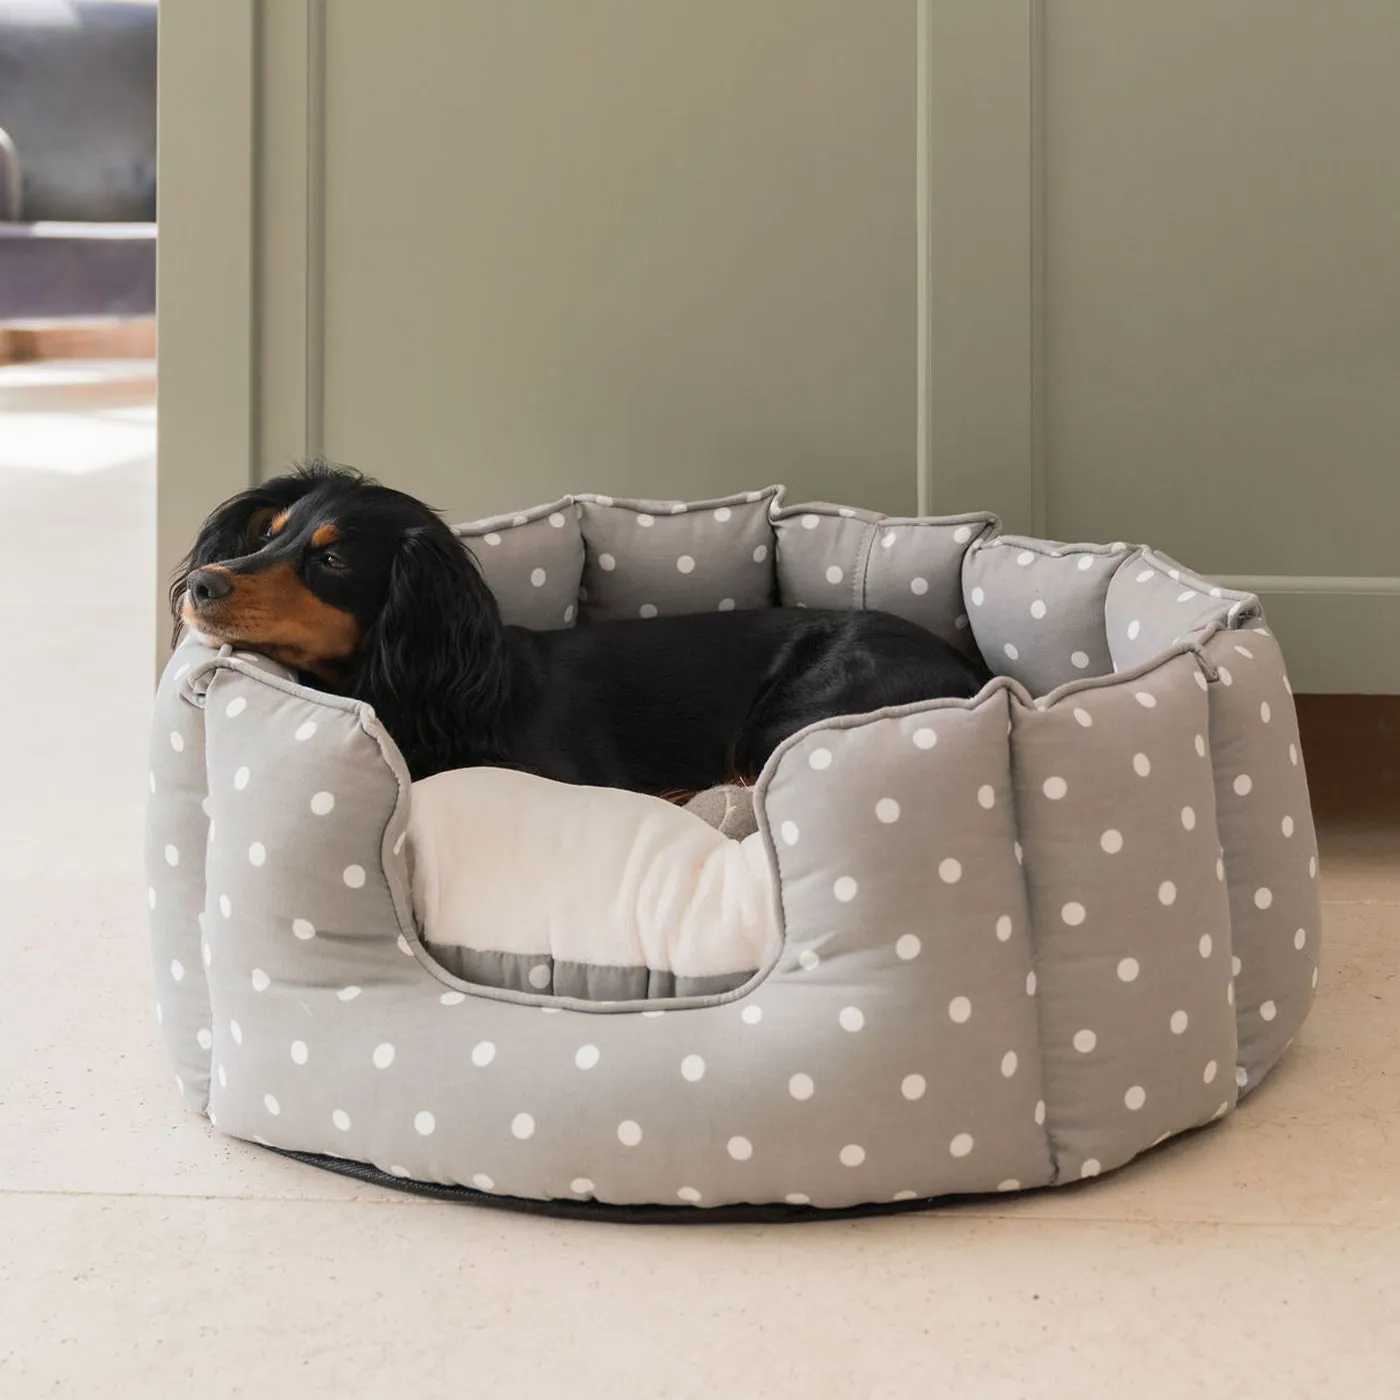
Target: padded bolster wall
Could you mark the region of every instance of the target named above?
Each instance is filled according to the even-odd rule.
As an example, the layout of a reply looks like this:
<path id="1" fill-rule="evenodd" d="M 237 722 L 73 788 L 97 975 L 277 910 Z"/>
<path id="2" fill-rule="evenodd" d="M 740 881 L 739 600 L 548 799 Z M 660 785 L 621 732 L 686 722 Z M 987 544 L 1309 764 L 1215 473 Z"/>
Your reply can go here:
<path id="1" fill-rule="evenodd" d="M 1230 914 L 1225 886 L 1217 877 L 1218 839 L 1204 681 L 1194 656 L 1180 654 L 1122 684 L 1091 684 L 1047 705 L 1014 707 L 1012 745 L 1025 880 L 1035 934 L 1037 987 L 1049 1128 L 1060 1179 L 1075 1179 L 1120 1165 L 1164 1136 L 1203 1123 L 1233 1105 L 1236 1032 L 1230 996 Z"/>
<path id="2" fill-rule="evenodd" d="M 453 528 L 475 556 L 484 578 L 499 603 L 505 623 L 544 631 L 570 626 L 575 620 L 584 550 L 578 508 L 571 497 L 529 511 L 501 516 Z"/>
<path id="3" fill-rule="evenodd" d="M 972 638 L 961 598 L 960 576 L 963 558 L 977 540 L 996 527 L 995 517 L 982 513 L 928 520 L 909 520 L 879 516 L 842 507 L 819 505 L 781 510 L 775 517 L 780 598 L 784 605 L 819 608 L 867 608 L 884 610 L 919 624 L 966 652 L 972 651 Z"/>
<path id="4" fill-rule="evenodd" d="M 1237 969 L 1234 983 L 1239 1034 L 1237 1080 L 1243 1093 L 1254 1087 L 1278 1059 L 1310 1010 L 1318 978 L 1321 926 L 1316 839 L 1295 711 L 1280 649 L 1274 637 L 1262 626 L 1215 633 L 1204 646 L 1204 658 L 1217 674 L 1210 686 L 1212 754 Z"/>
<path id="5" fill-rule="evenodd" d="M 149 758 L 149 813 L 145 831 L 145 858 L 157 1017 L 184 1104 L 197 1113 L 207 1106 L 210 1071 L 209 996 L 202 953 L 205 894 L 204 859 L 209 820 L 206 811 L 203 710 L 181 700 L 182 683 L 193 667 L 216 654 L 207 647 L 189 639 L 181 645 L 164 671 L 156 697 Z"/>
<path id="6" fill-rule="evenodd" d="M 964 559 L 961 584 L 974 636 L 985 659 L 994 670 L 1016 678 L 1034 694 L 1046 694 L 1063 683 L 1109 674 L 1114 669 L 1105 624 L 1105 604 L 1110 581 L 1128 552 L 1125 546 L 1063 545 L 1015 536 L 979 540 Z"/>

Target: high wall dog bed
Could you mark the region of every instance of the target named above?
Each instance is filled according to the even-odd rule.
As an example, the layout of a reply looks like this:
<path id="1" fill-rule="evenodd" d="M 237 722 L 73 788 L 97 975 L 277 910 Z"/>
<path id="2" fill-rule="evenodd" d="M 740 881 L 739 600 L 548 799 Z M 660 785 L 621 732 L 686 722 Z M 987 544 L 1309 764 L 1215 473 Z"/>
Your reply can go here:
<path id="1" fill-rule="evenodd" d="M 1223 1116 L 1270 1070 L 1307 1014 L 1316 986 L 1320 922 L 1315 838 L 1284 661 L 1254 597 L 1222 590 L 1145 547 L 1056 544 L 1002 535 L 990 515 L 899 520 L 827 505 L 788 508 L 777 489 L 680 506 L 584 496 L 462 528 L 509 620 L 541 629 L 668 612 L 771 606 L 883 607 L 982 654 L 999 675 L 977 697 L 830 720 L 797 734 L 774 754 L 752 795 L 758 831 L 740 841 L 660 800 L 472 769 L 410 785 L 402 760 L 369 707 L 301 687 L 265 660 L 183 644 L 170 661 L 155 708 L 148 843 L 157 1012 L 185 1103 L 226 1132 L 343 1170 L 419 1189 L 558 1209 L 703 1219 L 753 1209 L 793 1215 L 1073 1182 L 1120 1166 L 1165 1138 Z"/>

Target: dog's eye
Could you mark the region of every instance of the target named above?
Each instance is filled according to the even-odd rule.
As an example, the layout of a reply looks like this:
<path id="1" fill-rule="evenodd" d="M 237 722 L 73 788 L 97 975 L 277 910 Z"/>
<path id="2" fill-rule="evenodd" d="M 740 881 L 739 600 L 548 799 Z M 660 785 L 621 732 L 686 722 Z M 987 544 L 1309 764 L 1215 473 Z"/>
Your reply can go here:
<path id="1" fill-rule="evenodd" d="M 322 563 L 327 567 L 335 571 L 345 570 L 349 566 L 342 555 L 328 552 L 322 556 Z"/>

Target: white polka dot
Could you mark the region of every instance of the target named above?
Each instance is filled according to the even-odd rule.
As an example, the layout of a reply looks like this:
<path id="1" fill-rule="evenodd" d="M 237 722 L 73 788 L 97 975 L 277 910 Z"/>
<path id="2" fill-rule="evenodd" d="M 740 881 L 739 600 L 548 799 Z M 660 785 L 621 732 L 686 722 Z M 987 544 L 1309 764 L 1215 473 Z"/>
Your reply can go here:
<path id="1" fill-rule="evenodd" d="M 1205 741 L 1203 735 L 1197 734 L 1194 740 L 1195 748 L 1198 756 L 1204 758 L 1206 751 Z"/>
<path id="2" fill-rule="evenodd" d="M 497 533 L 493 532 L 489 532 L 482 537 L 485 544 L 491 547 L 499 546 L 502 537 Z"/>
<path id="3" fill-rule="evenodd" d="M 820 955 L 813 949 L 804 949 L 799 953 L 797 961 L 802 970 L 813 971 L 820 965 Z"/>
<path id="4" fill-rule="evenodd" d="M 1315 966 L 1312 972 L 1311 985 L 1314 990 L 1317 988 L 1319 977 L 1319 969 Z"/>
<path id="5" fill-rule="evenodd" d="M 1136 1111 L 1141 1109 L 1145 1103 L 1146 1095 L 1144 1088 L 1136 1085 L 1129 1088 L 1125 1093 L 1124 1100 L 1126 1107 L 1131 1111 Z"/>
<path id="6" fill-rule="evenodd" d="M 971 1002 L 966 996 L 957 996 L 949 1003 L 948 1012 L 950 1019 L 956 1023 L 965 1023 L 971 1016 Z"/>
<path id="7" fill-rule="evenodd" d="M 415 1115 L 413 1122 L 415 1130 L 422 1136 L 427 1136 L 433 1133 L 436 1125 L 434 1116 L 430 1111 L 422 1110 Z"/>
<path id="8" fill-rule="evenodd" d="M 600 1052 L 597 1046 L 592 1044 L 585 1044 L 576 1051 L 574 1058 L 575 1066 L 581 1070 L 590 1070 L 598 1064 L 600 1057 Z"/>
<path id="9" fill-rule="evenodd" d="M 280 1114 L 280 1105 L 277 1099 L 271 1094 L 264 1095 L 264 1106 L 269 1114 L 276 1116 Z"/>
<path id="10" fill-rule="evenodd" d="M 1246 1088 L 1248 1081 L 1248 1076 L 1247 1072 L 1243 1066 L 1236 1066 L 1235 1076 L 1237 1087 L 1241 1089 Z"/>
<path id="11" fill-rule="evenodd" d="M 471 1059 L 473 1064 L 478 1067 L 484 1067 L 492 1063 L 496 1054 L 496 1047 L 493 1042 L 484 1040 L 474 1045 L 471 1052 Z"/>
<path id="12" fill-rule="evenodd" d="M 316 936 L 315 927 L 308 921 L 301 918 L 293 919 L 292 928 L 295 937 L 303 941 L 308 941 Z"/>
<path id="13" fill-rule="evenodd" d="M 1224 882 L 1225 878 L 1225 871 L 1223 858 L 1218 858 L 1216 864 L 1217 881 Z"/>
<path id="14" fill-rule="evenodd" d="M 246 709 L 247 703 L 246 698 L 238 696 L 230 700 L 225 708 L 225 715 L 232 718 L 239 716 Z"/>
<path id="15" fill-rule="evenodd" d="M 1080 650 L 1076 650 L 1071 655 L 1071 663 L 1077 669 L 1085 669 L 1090 665 L 1090 660 L 1087 654 Z"/>
<path id="16" fill-rule="evenodd" d="M 1137 960 L 1131 957 L 1125 957 L 1118 962 L 1117 969 L 1117 974 L 1120 980 L 1126 983 L 1134 982 L 1139 975 L 1140 966 Z"/>
<path id="17" fill-rule="evenodd" d="M 1238 955 L 1232 955 L 1232 976 L 1238 976 L 1242 967 L 1242 962 Z"/>
<path id="18" fill-rule="evenodd" d="M 154 910 L 157 902 L 156 890 L 152 887 L 148 887 L 148 905 L 149 909 Z"/>
<path id="19" fill-rule="evenodd" d="M 1046 1106 L 1043 1099 L 1037 1101 L 1034 1111 L 1034 1120 L 1037 1125 L 1043 1125 L 1046 1117 Z"/>
<path id="20" fill-rule="evenodd" d="M 695 568 L 695 561 L 693 557 L 688 555 L 683 555 L 678 558 L 676 568 L 683 574 L 690 574 Z"/>
<path id="21" fill-rule="evenodd" d="M 1030 606 L 1030 615 L 1037 620 L 1043 619 L 1046 615 L 1047 609 L 1045 602 L 1040 599 L 1036 599 Z"/>
<path id="22" fill-rule="evenodd" d="M 1196 824 L 1196 815 L 1193 808 L 1189 806 L 1186 806 L 1181 809 L 1180 819 L 1184 829 L 1188 831 L 1192 831 Z"/>
<path id="23" fill-rule="evenodd" d="M 442 994 L 439 998 L 440 1004 L 444 1006 L 452 1006 L 462 1004 L 466 999 L 465 994 L 458 991 L 449 991 Z"/>
<path id="24" fill-rule="evenodd" d="M 1001 1064 L 1001 1072 L 1003 1076 L 1009 1078 L 1013 1076 L 1018 1066 L 1018 1057 L 1015 1051 L 1008 1051 L 1003 1057 Z"/>
<path id="25" fill-rule="evenodd" d="M 795 1192 L 786 1194 L 784 1199 L 788 1204 L 797 1205 L 806 1205 L 810 1204 L 810 1197 L 803 1193 Z"/>
<path id="26" fill-rule="evenodd" d="M 801 524 L 803 528 L 809 530 L 817 528 L 819 521 L 818 515 L 808 513 L 801 516 Z"/>
<path id="27" fill-rule="evenodd" d="M 347 1112 L 342 1109 L 335 1109 L 332 1115 L 332 1121 L 334 1126 L 341 1131 L 348 1131 L 351 1126 L 351 1120 Z"/>
<path id="28" fill-rule="evenodd" d="M 240 766 L 236 771 L 233 780 L 233 784 L 236 790 L 242 790 L 246 788 L 250 777 L 250 769 L 246 766 Z"/>
<path id="29" fill-rule="evenodd" d="M 268 974 L 261 968 L 254 968 L 251 974 L 251 984 L 256 992 L 264 992 L 270 985 L 271 980 Z"/>
<path id="30" fill-rule="evenodd" d="M 1165 906 L 1169 906 L 1174 903 L 1177 895 L 1177 889 L 1173 881 L 1164 881 L 1159 886 L 1157 894 L 1160 903 Z"/>
<path id="31" fill-rule="evenodd" d="M 833 886 L 833 895 L 839 902 L 848 903 L 852 901 L 858 892 L 857 882 L 850 876 L 842 876 L 837 879 Z"/>
<path id="32" fill-rule="evenodd" d="M 895 947 L 896 955 L 900 960 L 909 961 L 918 956 L 921 950 L 921 941 L 917 935 L 911 934 L 904 934 L 896 942 Z"/>
<path id="33" fill-rule="evenodd" d="M 1093 721 L 1091 714 L 1082 708 L 1076 707 L 1073 711 L 1073 716 L 1078 724 L 1082 727 L 1087 728 L 1092 727 Z"/>
<path id="34" fill-rule="evenodd" d="M 1141 584 L 1151 580 L 1155 575 L 1155 571 L 1151 569 L 1145 569 L 1137 574 L 1136 578 L 1136 582 Z"/>
<path id="35" fill-rule="evenodd" d="M 643 528 L 650 528 L 654 523 L 654 517 L 646 513 L 639 513 L 636 518 L 636 523 Z"/>
<path id="36" fill-rule="evenodd" d="M 1176 602 L 1181 603 L 1188 602 L 1197 596 L 1195 590 L 1188 590 L 1183 591 L 1177 595 Z"/>
<path id="37" fill-rule="evenodd" d="M 526 1140 L 533 1136 L 536 1125 L 533 1116 L 528 1113 L 522 1112 L 515 1115 L 511 1123 L 511 1134 L 519 1140 Z"/>
<path id="38" fill-rule="evenodd" d="M 1290 815 L 1286 815 L 1282 818 L 1281 825 L 1281 830 L 1284 837 L 1289 838 L 1293 835 L 1295 827 L 1293 819 Z"/>
<path id="39" fill-rule="evenodd" d="M 1023 850 L 1019 841 L 1013 841 L 1013 847 L 1014 855 L 1018 866 L 1022 866 L 1024 862 Z"/>
<path id="40" fill-rule="evenodd" d="M 845 576 L 840 566 L 836 565 L 830 565 L 825 571 L 825 577 L 828 583 L 833 584 L 840 584 Z"/>
<path id="41" fill-rule="evenodd" d="M 335 805 L 335 798 L 333 794 L 327 791 L 320 791 L 313 795 L 310 802 L 310 808 L 313 814 L 320 815 L 325 815 L 332 811 Z"/>
<path id="42" fill-rule="evenodd" d="M 995 927 L 996 935 L 999 941 L 1005 942 L 1010 939 L 1013 929 L 1012 919 L 1008 916 L 1003 915 L 998 917 Z"/>
<path id="43" fill-rule="evenodd" d="M 1086 915 L 1085 907 L 1077 902 L 1069 902 L 1062 907 L 1061 916 L 1064 923 L 1070 926 L 1078 926 L 1084 922 Z"/>
<path id="44" fill-rule="evenodd" d="M 362 988 L 356 985 L 348 985 L 337 992 L 338 999 L 344 1002 L 348 1002 L 353 1000 L 361 994 Z"/>
<path id="45" fill-rule="evenodd" d="M 969 526 L 964 525 L 958 527 L 954 532 L 953 538 L 955 542 L 961 544 L 966 543 L 971 539 L 972 531 Z"/>
<path id="46" fill-rule="evenodd" d="M 585 1196 L 590 1195 L 594 1192 L 595 1188 L 594 1182 L 587 1178 L 579 1177 L 572 1180 L 570 1184 L 570 1190 L 576 1194 Z"/>
<path id="47" fill-rule="evenodd" d="M 608 572 L 615 570 L 616 566 L 616 562 L 615 557 L 605 552 L 600 554 L 598 560 L 599 566 L 603 571 Z"/>
<path id="48" fill-rule="evenodd" d="M 727 1142 L 727 1152 L 735 1161 L 747 1161 L 752 1157 L 753 1153 L 752 1145 L 749 1140 L 741 1136 L 733 1136 Z"/>
<path id="49" fill-rule="evenodd" d="M 1007 642 L 1003 648 L 1004 653 L 1008 659 L 1015 661 L 1019 659 L 1019 653 L 1018 649 L 1013 643 Z"/>
<path id="50" fill-rule="evenodd" d="M 1308 868 L 1310 878 L 1315 880 L 1317 873 L 1318 865 L 1316 856 L 1310 856 Z"/>
<path id="51" fill-rule="evenodd" d="M 1289 752 L 1290 763 L 1294 766 L 1298 766 L 1299 758 L 1296 744 L 1290 743 L 1288 752 Z"/>
<path id="52" fill-rule="evenodd" d="M 1206 1065 L 1203 1072 L 1203 1082 L 1209 1084 L 1213 1082 L 1217 1074 L 1218 1066 L 1216 1060 L 1210 1060 Z"/>
<path id="53" fill-rule="evenodd" d="M 1082 1165 L 1080 1174 L 1082 1179 L 1089 1179 L 1098 1176 L 1101 1171 L 1101 1164 L 1097 1159 L 1089 1158 Z"/>
<path id="54" fill-rule="evenodd" d="M 780 828 L 780 835 L 785 844 L 789 846 L 795 845 L 799 838 L 799 827 L 793 822 L 789 820 L 783 822 Z"/>
<path id="55" fill-rule="evenodd" d="M 814 1092 L 814 1083 L 810 1076 L 804 1073 L 797 1073 L 790 1077 L 788 1084 L 788 1091 L 795 1100 L 804 1101 L 811 1098 Z"/>
<path id="56" fill-rule="evenodd" d="M 861 1031 L 865 1023 L 865 1019 L 862 1010 L 853 1006 L 847 1006 L 840 1011 L 838 1019 L 841 1028 L 852 1033 Z"/>
<path id="57" fill-rule="evenodd" d="M 542 587 L 546 581 L 547 577 L 546 571 L 543 568 L 537 567 L 531 571 L 530 580 L 533 587 Z"/>
<path id="58" fill-rule="evenodd" d="M 1091 1053 L 1097 1045 L 1097 1036 L 1093 1030 L 1085 1028 L 1078 1031 L 1074 1034 L 1072 1043 L 1075 1049 L 1081 1053 Z"/>
<path id="59" fill-rule="evenodd" d="M 910 580 L 910 589 L 912 593 L 918 596 L 924 596 L 928 591 L 929 586 L 926 578 L 917 576 Z"/>
<path id="60" fill-rule="evenodd" d="M 387 1068 L 393 1063 L 396 1053 L 395 1046 L 391 1043 L 385 1042 L 378 1045 L 372 1053 L 372 1062 L 378 1068 L 383 1069 Z"/>
<path id="61" fill-rule="evenodd" d="M 1273 898 L 1271 890 L 1267 887 L 1258 887 L 1254 894 L 1254 902 L 1257 908 L 1261 910 L 1266 910 L 1271 906 Z"/>
<path id="62" fill-rule="evenodd" d="M 832 761 L 831 751 L 822 746 L 811 751 L 808 758 L 809 765 L 813 770 L 820 771 L 827 769 Z"/>
<path id="63" fill-rule="evenodd" d="M 732 598 L 722 598 L 718 605 L 718 611 L 725 612 L 735 610 L 735 600 Z"/>
<path id="64" fill-rule="evenodd" d="M 208 1028 L 200 1028 L 196 1035 L 196 1040 L 199 1048 L 206 1051 L 210 1049 L 212 1045 L 212 1034 Z"/>
<path id="65" fill-rule="evenodd" d="M 495 1183 L 491 1177 L 484 1173 L 477 1173 L 472 1176 L 472 1185 L 480 1191 L 487 1192 L 494 1190 Z"/>
<path id="66" fill-rule="evenodd" d="M 1213 942 L 1210 934 L 1203 934 L 1198 942 L 1198 952 L 1202 958 L 1209 958 L 1212 952 Z"/>
<path id="67" fill-rule="evenodd" d="M 1127 630 L 1127 636 L 1129 640 L 1135 640 L 1139 634 L 1141 629 L 1141 625 L 1139 620 L 1133 619 L 1129 624 Z"/>
<path id="68" fill-rule="evenodd" d="M 768 552 L 767 546 L 759 545 L 754 550 L 752 555 L 754 562 L 762 563 L 766 558 Z"/>
<path id="69" fill-rule="evenodd" d="M 697 1054 L 689 1054 L 681 1061 L 680 1072 L 683 1078 L 690 1082 L 696 1082 L 703 1078 L 706 1068 L 704 1058 Z"/>
<path id="70" fill-rule="evenodd" d="M 933 748 L 937 742 L 937 735 L 935 731 L 929 728 L 921 728 L 914 731 L 912 738 L 915 746 L 925 750 Z"/>
<path id="71" fill-rule="evenodd" d="M 970 600 L 973 605 L 980 606 L 985 602 L 985 594 L 982 588 L 979 586 L 972 589 L 970 596 Z"/>
<path id="72" fill-rule="evenodd" d="M 1294 937 L 1294 945 L 1297 950 L 1303 950 L 1306 940 L 1306 933 L 1304 928 L 1301 927 L 1296 930 Z"/>
<path id="73" fill-rule="evenodd" d="M 174 867 L 178 865 L 179 859 L 179 853 L 177 848 L 172 844 L 167 844 L 164 849 L 164 857 L 168 865 Z"/>
<path id="74" fill-rule="evenodd" d="M 658 616 L 658 609 L 656 605 L 649 603 L 645 603 L 640 606 L 638 610 L 640 616 L 644 619 L 650 619 Z"/>
<path id="75" fill-rule="evenodd" d="M 899 818 L 901 810 L 898 801 L 887 797 L 877 802 L 875 810 L 877 818 L 881 823 L 890 824 L 896 822 Z"/>
<path id="76" fill-rule="evenodd" d="M 1156 696 L 1143 690 L 1135 693 L 1134 699 L 1143 707 L 1148 709 L 1155 708 L 1157 704 Z"/>
<path id="77" fill-rule="evenodd" d="M 562 528 L 565 523 L 565 517 L 560 513 L 556 512 L 550 514 L 548 518 L 549 524 L 555 528 Z"/>
<path id="78" fill-rule="evenodd" d="M 746 1025 L 756 1025 L 761 1022 L 763 1014 L 761 1005 L 750 1005 L 743 1008 L 741 1018 Z"/>
<path id="79" fill-rule="evenodd" d="M 1024 567 L 1029 565 L 1035 560 L 1032 551 L 1024 550 L 1018 554 L 1016 562 L 1020 566 Z"/>
<path id="80" fill-rule="evenodd" d="M 184 748 L 184 740 L 182 735 L 176 731 L 171 731 L 169 738 L 172 749 L 176 752 L 182 752 Z"/>
<path id="81" fill-rule="evenodd" d="M 1221 666 L 1218 669 L 1218 678 L 1227 688 L 1233 684 L 1233 677 L 1228 668 Z"/>
<path id="82" fill-rule="evenodd" d="M 962 873 L 962 865 L 957 859 L 949 857 L 942 860 L 938 868 L 939 877 L 945 884 L 954 884 L 960 880 Z"/>
<path id="83" fill-rule="evenodd" d="M 973 1149 L 974 1141 L 971 1135 L 966 1133 L 960 1133 L 953 1138 L 949 1145 L 949 1150 L 952 1156 L 959 1158 L 966 1157 Z"/>
<path id="84" fill-rule="evenodd" d="M 1246 774 L 1241 774 L 1235 778 L 1232 785 L 1235 794 L 1242 797 L 1248 795 L 1252 789 L 1252 780 L 1250 776 Z"/>
<path id="85" fill-rule="evenodd" d="M 531 986 L 538 990 L 542 990 L 550 984 L 551 978 L 551 971 L 548 963 L 539 963 L 531 967 L 527 975 L 527 979 Z"/>
<path id="86" fill-rule="evenodd" d="M 207 941 L 201 941 L 201 951 L 202 959 L 206 968 L 210 966 L 212 959 L 212 951 Z"/>
<path id="87" fill-rule="evenodd" d="M 720 523 L 726 523 L 731 517 L 731 510 L 727 507 L 721 507 L 715 510 L 713 518 Z"/>
<path id="88" fill-rule="evenodd" d="M 1044 781 L 1043 788 L 1044 795 L 1051 800 L 1060 800 L 1067 794 L 1067 783 L 1062 777 L 1053 776 Z"/>
<path id="89" fill-rule="evenodd" d="M 1172 1033 L 1178 1035 L 1184 1033 L 1187 1028 L 1189 1021 L 1188 1013 L 1183 1010 L 1177 1010 L 1172 1015 L 1169 1022 Z"/>
<path id="90" fill-rule="evenodd" d="M 363 867 L 353 864 L 346 867 L 342 873 L 343 882 L 348 888 L 358 889 L 364 886 L 366 879 L 366 873 Z"/>
<path id="91" fill-rule="evenodd" d="M 291 1060 L 299 1066 L 307 1063 L 309 1053 L 306 1043 L 300 1039 L 291 1043 L 289 1051 Z"/>
<path id="92" fill-rule="evenodd" d="M 1272 1021 L 1276 1018 L 1277 1012 L 1277 1008 L 1276 1003 L 1272 1000 L 1265 1000 L 1260 1007 L 1260 1016 L 1266 1021 Z"/>
<path id="93" fill-rule="evenodd" d="M 173 959 L 170 965 L 170 973 L 173 981 L 177 982 L 181 982 L 185 974 L 185 969 L 183 963 L 177 959 Z"/>
<path id="94" fill-rule="evenodd" d="M 266 862 L 266 850 L 261 842 L 253 842 L 248 849 L 248 858 L 251 864 L 258 868 Z"/>
<path id="95" fill-rule="evenodd" d="M 1038 983 L 1036 971 L 1032 970 L 1027 975 L 1025 981 L 1025 988 L 1027 996 L 1034 996 L 1036 992 Z"/>
<path id="96" fill-rule="evenodd" d="M 1133 762 L 1133 766 L 1135 771 L 1139 776 L 1144 777 L 1149 776 L 1151 771 L 1151 763 L 1147 756 L 1140 752 L 1134 755 Z"/>

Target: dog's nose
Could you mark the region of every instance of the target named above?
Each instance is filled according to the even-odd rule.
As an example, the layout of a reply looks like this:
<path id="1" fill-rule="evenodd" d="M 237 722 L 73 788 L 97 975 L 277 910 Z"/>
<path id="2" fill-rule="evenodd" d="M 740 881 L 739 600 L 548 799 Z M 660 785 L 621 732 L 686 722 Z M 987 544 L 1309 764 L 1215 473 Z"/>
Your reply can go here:
<path id="1" fill-rule="evenodd" d="M 191 599 L 197 607 L 225 598 L 233 593 L 234 587 L 232 579 L 226 572 L 203 569 L 192 572 L 187 581 L 187 586 Z"/>

